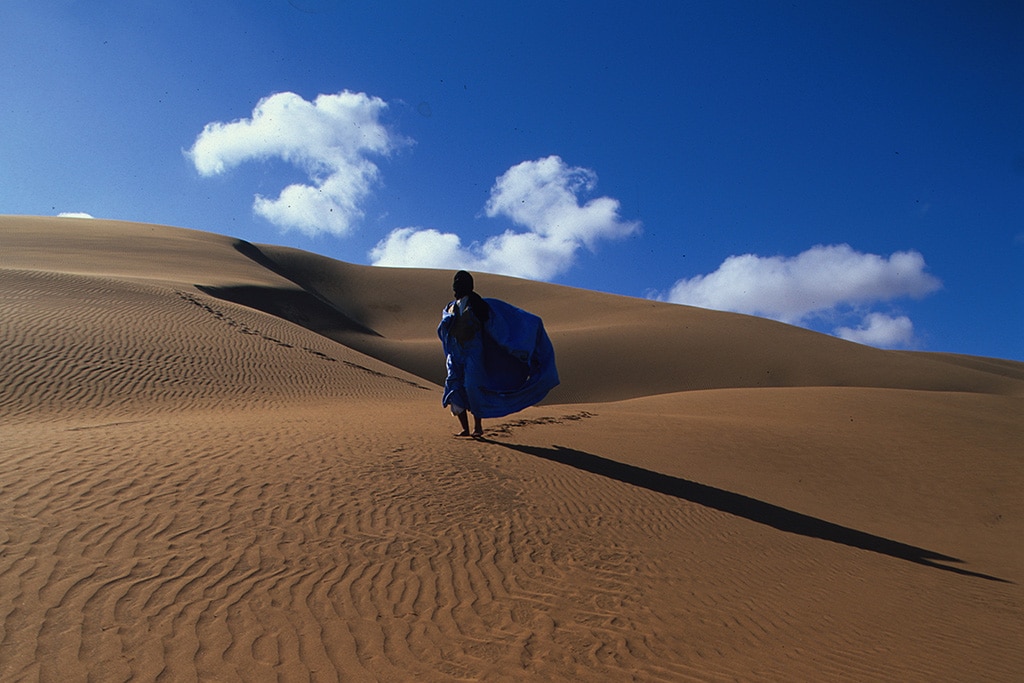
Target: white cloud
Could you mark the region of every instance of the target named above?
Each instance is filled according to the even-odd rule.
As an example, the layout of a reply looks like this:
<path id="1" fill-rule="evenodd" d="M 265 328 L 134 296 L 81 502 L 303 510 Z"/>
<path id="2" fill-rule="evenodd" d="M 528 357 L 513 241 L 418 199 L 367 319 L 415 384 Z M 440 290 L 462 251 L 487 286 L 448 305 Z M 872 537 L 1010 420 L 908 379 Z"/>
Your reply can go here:
<path id="1" fill-rule="evenodd" d="M 835 335 L 846 340 L 868 345 L 886 348 L 908 347 L 912 345 L 914 337 L 912 320 L 905 316 L 894 317 L 881 313 L 869 313 L 858 328 L 840 327 L 835 330 Z"/>
<path id="2" fill-rule="evenodd" d="M 915 251 L 897 252 L 888 257 L 857 252 L 847 244 L 813 247 L 794 257 L 745 255 L 729 257 L 712 273 L 678 281 L 664 298 L 671 302 L 763 316 L 791 323 L 798 323 L 810 316 L 823 314 L 843 305 L 863 305 L 907 296 L 920 298 L 941 288 L 940 280 L 925 272 L 926 265 L 923 256 Z"/>
<path id="3" fill-rule="evenodd" d="M 637 232 L 639 222 L 623 221 L 619 215 L 620 202 L 609 197 L 597 197 L 581 205 L 579 196 L 594 191 L 597 175 L 590 169 L 569 166 L 557 155 L 534 161 L 525 161 L 511 168 L 495 180 L 484 214 L 492 218 L 504 216 L 526 229 L 523 233 L 511 230 L 465 247 L 458 235 L 430 229 L 400 228 L 393 231 L 369 253 L 375 265 L 451 268 L 463 268 L 543 280 L 549 280 L 570 268 L 581 248 L 594 249 L 599 241 L 624 237 Z"/>
<path id="4" fill-rule="evenodd" d="M 423 229 L 411 227 L 396 228 L 370 251 L 370 255 L 374 265 L 433 268 L 478 269 L 476 257 L 463 248 L 459 237 L 451 233 L 443 233 L 434 229 Z"/>
<path id="5" fill-rule="evenodd" d="M 391 134 L 379 120 L 387 105 L 383 100 L 360 93 L 345 91 L 336 94 L 320 94 L 312 103 L 291 92 L 276 93 L 259 101 L 249 118 L 226 123 L 216 122 L 207 124 L 188 153 L 198 172 L 205 176 L 218 175 L 246 161 L 279 158 L 300 168 L 308 174 L 311 183 L 287 186 L 275 200 L 257 195 L 254 202 L 254 212 L 284 229 L 294 228 L 312 236 L 323 232 L 344 236 L 363 215 L 360 206 L 380 173 L 368 156 L 386 154 L 407 141 Z"/>
<path id="6" fill-rule="evenodd" d="M 58 214 L 58 217 L 67 218 L 78 218 L 91 219 L 95 218 L 91 214 L 82 212 L 62 212 Z"/>
<path id="7" fill-rule="evenodd" d="M 580 194 L 591 192 L 596 187 L 597 177 L 593 170 L 577 167 L 569 167 L 559 156 L 550 156 L 536 161 L 526 161 L 512 167 L 496 180 L 485 210 L 489 217 L 505 216 L 536 234 L 554 240 L 581 243 L 592 249 L 597 240 L 623 237 L 633 233 L 639 227 L 635 222 L 623 222 L 618 215 L 619 201 L 608 197 L 595 198 L 580 206 L 578 198 Z"/>
<path id="8" fill-rule="evenodd" d="M 904 297 L 921 298 L 939 289 L 942 283 L 927 272 L 923 256 L 917 251 L 896 252 L 889 257 L 858 252 L 848 245 L 817 245 L 793 257 L 776 256 L 766 257 L 750 254 L 729 257 L 712 273 L 678 281 L 663 299 L 672 302 L 766 317 L 792 324 L 806 324 L 812 318 L 858 317 L 860 323 L 856 327 L 842 326 L 833 331 L 836 336 L 861 343 L 888 348 L 910 346 L 913 342 L 913 324 L 909 318 L 868 311 L 874 305 Z"/>

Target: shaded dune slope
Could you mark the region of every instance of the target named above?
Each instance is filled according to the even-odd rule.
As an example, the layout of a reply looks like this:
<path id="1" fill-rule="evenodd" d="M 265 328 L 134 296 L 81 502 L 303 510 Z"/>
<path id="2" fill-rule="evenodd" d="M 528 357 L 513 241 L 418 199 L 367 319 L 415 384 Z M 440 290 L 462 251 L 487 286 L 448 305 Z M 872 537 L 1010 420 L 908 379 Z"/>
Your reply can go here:
<path id="1" fill-rule="evenodd" d="M 760 318 L 650 301 L 480 273 L 476 278 L 478 292 L 509 301 L 542 317 L 555 345 L 563 385 L 552 392 L 549 402 L 608 401 L 687 390 L 748 387 L 848 386 L 990 393 L 1017 395 L 1024 393 L 1024 364 L 993 359 L 880 350 Z M 443 271 L 375 268 L 344 263 L 294 249 L 239 243 L 236 248 L 299 286 L 341 314 L 341 319 L 354 322 L 320 331 L 356 349 L 439 384 L 444 378 L 433 331 L 450 291 L 451 272 Z"/>

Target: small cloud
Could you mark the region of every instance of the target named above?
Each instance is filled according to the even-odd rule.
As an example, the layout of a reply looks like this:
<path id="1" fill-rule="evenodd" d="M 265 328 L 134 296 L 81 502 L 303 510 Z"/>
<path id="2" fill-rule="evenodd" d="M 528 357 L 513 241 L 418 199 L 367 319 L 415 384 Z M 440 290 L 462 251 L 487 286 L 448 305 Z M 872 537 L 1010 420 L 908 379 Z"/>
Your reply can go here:
<path id="1" fill-rule="evenodd" d="M 91 219 L 95 218 L 91 214 L 82 212 L 62 212 L 58 214 L 58 217 L 67 218 L 76 218 Z"/>
<path id="2" fill-rule="evenodd" d="M 939 289 L 942 282 L 926 272 L 924 257 L 916 251 L 897 252 L 888 257 L 858 252 L 846 244 L 813 247 L 794 257 L 745 255 L 729 257 L 712 273 L 678 281 L 664 298 L 671 302 L 762 316 L 796 324 L 809 317 L 831 312 L 841 306 L 857 306 L 904 297 L 920 298 Z"/>
<path id="3" fill-rule="evenodd" d="M 369 253 L 375 265 L 426 267 L 464 268 L 547 281 L 569 269 L 581 248 L 594 249 L 601 240 L 624 238 L 640 229 L 639 222 L 623 220 L 619 215 L 620 202 L 609 197 L 598 197 L 581 204 L 581 196 L 593 191 L 597 182 L 597 175 L 590 169 L 569 166 L 558 155 L 525 162 L 512 167 L 496 180 L 484 209 L 489 218 L 505 217 L 526 230 L 519 232 L 509 230 L 484 241 L 465 246 L 458 235 L 433 229 L 401 228 L 394 230 Z"/>
<path id="4" fill-rule="evenodd" d="M 882 313 L 870 313 L 864 319 L 862 324 L 858 328 L 840 327 L 835 330 L 835 335 L 846 340 L 877 347 L 886 348 L 903 348 L 911 346 L 914 338 L 912 321 L 906 316 L 893 317 Z"/>
<path id="5" fill-rule="evenodd" d="M 214 122 L 206 125 L 187 154 L 202 176 L 218 175 L 246 161 L 276 158 L 295 165 L 307 173 L 310 183 L 288 185 L 276 199 L 256 195 L 254 202 L 254 212 L 283 229 L 297 229 L 309 235 L 324 233 L 345 236 L 362 216 L 361 203 L 368 195 L 379 174 L 378 167 L 368 158 L 373 155 L 385 155 L 408 141 L 390 133 L 380 120 L 387 105 L 382 99 L 344 90 L 338 94 L 319 95 L 312 103 L 291 92 L 276 93 L 260 100 L 249 118 L 226 123 Z"/>

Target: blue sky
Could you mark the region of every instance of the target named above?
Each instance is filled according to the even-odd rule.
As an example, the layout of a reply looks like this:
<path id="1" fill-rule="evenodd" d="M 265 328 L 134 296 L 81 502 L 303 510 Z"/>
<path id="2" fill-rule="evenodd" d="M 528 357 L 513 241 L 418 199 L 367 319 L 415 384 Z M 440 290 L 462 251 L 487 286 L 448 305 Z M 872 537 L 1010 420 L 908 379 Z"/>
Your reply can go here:
<path id="1" fill-rule="evenodd" d="M 3 0 L 0 17 L 0 213 L 46 215 L 65 213 L 184 226 L 305 249 L 350 262 L 489 270 L 597 290 L 757 314 L 878 346 L 1024 359 L 1024 4 L 1009 1 L 619 2 L 358 2 L 347 0 L 175 0 L 140 2 Z"/>

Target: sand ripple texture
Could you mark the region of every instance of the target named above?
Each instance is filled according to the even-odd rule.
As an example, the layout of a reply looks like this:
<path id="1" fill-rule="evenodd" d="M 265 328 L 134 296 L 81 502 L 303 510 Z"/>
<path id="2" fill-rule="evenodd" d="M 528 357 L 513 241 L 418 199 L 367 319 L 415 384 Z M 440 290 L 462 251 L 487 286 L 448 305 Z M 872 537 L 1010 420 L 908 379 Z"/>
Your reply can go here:
<path id="1" fill-rule="evenodd" d="M 0 679 L 8 681 L 680 680 L 971 680 L 1012 680 L 1023 660 L 1007 630 L 1020 613 L 1019 590 L 773 530 L 704 506 L 543 458 L 558 447 L 522 447 L 556 433 L 564 439 L 601 423 L 602 416 L 551 415 L 542 427 L 514 424 L 490 442 L 447 440 L 428 417 L 407 416 L 405 431 L 381 430 L 379 412 L 338 405 L 140 420 L 136 423 L 5 427 L 0 479 Z"/>
<path id="2" fill-rule="evenodd" d="M 424 444 L 382 437 L 366 417 L 346 420 L 307 411 L 235 418 L 232 425 L 195 416 L 187 421 L 51 429 L 43 440 L 35 427 L 8 427 L 0 488 L 0 677 L 4 680 L 406 680 L 623 678 L 638 674 L 653 680 L 680 680 L 691 670 L 673 651 L 674 637 L 659 637 L 660 620 L 637 578 L 655 568 L 628 540 L 637 522 L 607 528 L 594 518 L 566 526 L 564 503 L 546 502 L 572 481 L 533 491 L 497 466 L 504 455 L 492 445 L 468 443 L 434 454 Z M 689 521 L 685 510 L 665 511 L 659 538 Z M 582 503 L 577 489 L 569 513 L 600 513 Z"/>
<path id="3" fill-rule="evenodd" d="M 0 378 L 0 413 L 6 421 L 73 415 L 140 415 L 157 411 L 266 406 L 281 400 L 323 399 L 337 396 L 390 398 L 429 392 L 430 384 L 281 319 L 208 296 L 195 289 L 96 276 L 21 270 L 0 269 Z"/>

